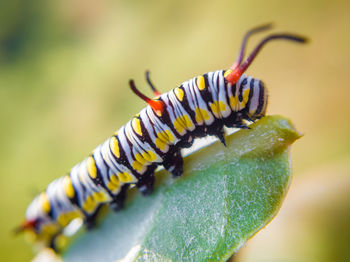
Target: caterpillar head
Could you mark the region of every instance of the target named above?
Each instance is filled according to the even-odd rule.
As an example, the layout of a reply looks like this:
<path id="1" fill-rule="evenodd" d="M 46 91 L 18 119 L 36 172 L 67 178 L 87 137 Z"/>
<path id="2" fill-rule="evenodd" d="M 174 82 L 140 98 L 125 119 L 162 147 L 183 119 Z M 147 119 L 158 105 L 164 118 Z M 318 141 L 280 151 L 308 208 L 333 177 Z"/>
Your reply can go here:
<path id="1" fill-rule="evenodd" d="M 34 241 L 44 245 L 45 246 L 50 246 L 53 238 L 60 230 L 59 226 L 51 219 L 48 213 L 47 204 L 48 200 L 44 192 L 35 198 L 27 208 L 25 220 L 14 230 L 14 234 L 26 233 Z"/>
<path id="2" fill-rule="evenodd" d="M 15 228 L 14 232 L 15 234 L 19 234 L 26 231 L 30 231 L 35 232 L 35 228 L 37 228 L 38 222 L 38 220 L 37 219 L 29 220 L 25 219 L 19 226 Z"/>
<path id="3" fill-rule="evenodd" d="M 246 59 L 247 60 L 243 61 L 246 45 L 248 39 L 252 34 L 266 30 L 271 28 L 271 23 L 266 25 L 260 26 L 252 29 L 247 32 L 243 39 L 240 51 L 237 59 L 230 69 L 225 72 L 225 77 L 228 83 L 232 86 L 236 85 L 238 87 L 241 85 L 242 81 L 248 81 L 246 76 L 242 75 L 247 69 L 265 44 L 270 41 L 276 39 L 282 39 L 292 41 L 299 43 L 307 43 L 307 38 L 288 33 L 272 34 L 264 38 L 256 47 Z M 246 103 L 242 103 L 241 102 L 244 101 L 244 90 L 242 91 L 243 95 L 243 100 L 238 101 L 242 104 L 240 105 L 237 111 L 244 109 L 246 109 L 245 111 L 246 117 L 253 120 L 258 119 L 265 115 L 267 106 L 268 94 L 267 90 L 264 85 L 260 80 L 256 79 L 248 78 L 252 81 L 254 81 L 252 86 L 250 83 L 246 83 L 244 88 L 251 89 L 252 95 L 249 96 L 249 102 L 246 96 Z"/>
<path id="4" fill-rule="evenodd" d="M 255 82 L 252 90 L 249 91 L 254 93 L 253 94 L 250 98 L 247 104 L 246 113 L 248 119 L 252 119 L 253 120 L 258 119 L 264 116 L 265 116 L 267 108 L 268 100 L 268 91 L 263 82 L 259 80 L 255 79 Z M 254 81 L 254 79 L 251 80 Z"/>

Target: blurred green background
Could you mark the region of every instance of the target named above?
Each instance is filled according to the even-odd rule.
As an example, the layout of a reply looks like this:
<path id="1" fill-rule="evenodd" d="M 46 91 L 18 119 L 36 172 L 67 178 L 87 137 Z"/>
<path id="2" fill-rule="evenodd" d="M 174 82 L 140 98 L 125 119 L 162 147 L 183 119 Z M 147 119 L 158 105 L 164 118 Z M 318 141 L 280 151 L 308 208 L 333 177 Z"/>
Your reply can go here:
<path id="1" fill-rule="evenodd" d="M 277 1 L 149 1 L 69 0 L 51 1 L 1 0 L 0 5 L 0 169 L 1 192 L 0 209 L 0 261 L 29 261 L 33 256 L 32 248 L 23 237 L 14 238 L 10 231 L 23 219 L 26 207 L 35 195 L 52 180 L 62 175 L 144 106 L 143 102 L 132 94 L 127 83 L 133 77 L 140 89 L 149 91 L 143 78 L 145 69 L 150 69 L 156 86 L 162 91 L 166 91 L 199 74 L 229 67 L 235 59 L 243 34 L 252 27 L 267 22 L 276 22 L 276 30 L 295 32 L 309 36 L 311 44 L 303 46 L 281 41 L 269 44 L 258 57 L 247 73 L 263 80 L 271 93 L 268 114 L 281 114 L 290 118 L 305 136 L 294 145 L 292 151 L 294 178 L 287 198 L 279 214 L 270 224 L 243 247 L 237 257 L 237 261 L 350 261 L 350 123 L 349 119 L 350 107 L 350 1 Z M 263 35 L 249 42 L 250 50 Z"/>

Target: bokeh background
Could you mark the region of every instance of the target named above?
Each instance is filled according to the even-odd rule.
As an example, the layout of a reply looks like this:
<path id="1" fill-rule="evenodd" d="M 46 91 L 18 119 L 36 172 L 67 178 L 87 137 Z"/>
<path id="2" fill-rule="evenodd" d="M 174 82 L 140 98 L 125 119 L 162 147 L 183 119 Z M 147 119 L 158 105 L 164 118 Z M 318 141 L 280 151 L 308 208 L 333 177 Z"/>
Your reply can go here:
<path id="1" fill-rule="evenodd" d="M 321 0 L 265 1 L 213 1 L 69 0 L 51 1 L 1 0 L 0 5 L 0 127 L 0 261 L 29 261 L 33 256 L 32 248 L 23 237 L 15 238 L 10 232 L 23 218 L 27 203 L 53 179 L 62 175 L 144 106 L 143 102 L 132 94 L 127 83 L 132 77 L 143 91 L 148 89 L 143 78 L 145 69 L 150 69 L 156 86 L 162 91 L 166 91 L 201 73 L 229 67 L 235 59 L 243 33 L 252 27 L 267 22 L 275 22 L 277 30 L 295 32 L 309 36 L 312 42 L 305 46 L 281 41 L 268 44 L 247 73 L 263 80 L 269 88 L 270 96 L 269 114 L 279 114 L 289 117 L 304 135 L 292 148 L 294 178 L 287 198 L 278 216 L 264 229 L 245 245 L 237 256 L 237 261 L 350 261 L 350 102 L 350 2 L 346 0 L 328 1 Z M 262 35 L 253 38 L 249 44 L 250 49 L 261 39 Z"/>

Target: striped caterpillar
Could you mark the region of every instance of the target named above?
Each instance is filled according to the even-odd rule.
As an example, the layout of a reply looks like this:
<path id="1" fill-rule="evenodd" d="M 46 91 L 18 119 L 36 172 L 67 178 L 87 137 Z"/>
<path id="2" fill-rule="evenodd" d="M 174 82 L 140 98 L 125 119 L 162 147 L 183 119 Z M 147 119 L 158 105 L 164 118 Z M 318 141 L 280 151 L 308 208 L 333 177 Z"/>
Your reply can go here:
<path id="1" fill-rule="evenodd" d="M 57 179 L 50 183 L 46 190 L 36 197 L 27 208 L 25 221 L 16 230 L 17 232 L 28 231 L 33 232 L 36 241 L 55 250 L 55 239 L 74 218 L 83 218 L 87 228 L 93 228 L 101 206 L 108 204 L 114 211 L 123 208 L 127 190 L 131 185 L 135 185 L 143 195 L 147 195 L 152 192 L 154 181 L 154 173 L 156 168 L 161 165 L 175 177 L 181 176 L 183 172 L 183 161 L 180 150 L 191 146 L 195 138 L 207 136 L 216 136 L 225 146 L 225 138 L 224 127 L 249 128 L 246 123 L 254 121 L 264 116 L 266 112 L 268 97 L 267 89 L 260 80 L 243 74 L 266 43 L 275 39 L 283 39 L 303 43 L 307 42 L 305 38 L 297 35 L 285 33 L 269 35 L 260 42 L 248 57 L 243 61 L 248 38 L 253 34 L 268 29 L 271 25 L 264 25 L 252 29 L 245 34 L 237 60 L 230 69 L 211 72 L 193 78 L 166 93 L 160 94 L 151 81 L 147 71 L 146 79 L 154 94 L 153 100 L 146 96 L 137 89 L 133 80 L 129 83 L 132 91 L 139 97 L 149 104 L 113 135 L 95 149 L 92 154 L 72 168 L 69 174 Z"/>

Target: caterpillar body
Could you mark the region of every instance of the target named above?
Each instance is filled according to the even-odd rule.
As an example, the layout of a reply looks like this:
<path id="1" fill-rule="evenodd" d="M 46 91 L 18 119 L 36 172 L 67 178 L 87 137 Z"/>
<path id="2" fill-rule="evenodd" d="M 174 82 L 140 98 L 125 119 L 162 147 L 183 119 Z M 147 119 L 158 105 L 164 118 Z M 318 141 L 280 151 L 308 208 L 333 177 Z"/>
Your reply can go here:
<path id="1" fill-rule="evenodd" d="M 304 37 L 291 34 L 272 34 L 262 40 L 244 62 L 243 59 L 247 41 L 250 35 L 268 29 L 271 25 L 262 25 L 247 32 L 243 40 L 241 49 L 237 60 L 230 69 L 211 72 L 193 78 L 166 93 L 160 94 L 155 88 L 146 71 L 146 79 L 154 93 L 155 97 L 150 99 L 139 91 L 131 79 L 130 86 L 133 92 L 149 104 L 113 135 L 95 149 L 92 154 L 72 168 L 68 174 L 51 182 L 45 191 L 36 197 L 27 208 L 25 221 L 17 228 L 16 232 L 29 231 L 33 232 L 36 240 L 46 246 L 55 249 L 55 239 L 72 220 L 79 217 L 83 218 L 87 228 L 92 228 L 95 224 L 95 219 L 102 205 L 108 204 L 114 211 L 123 208 L 127 190 L 133 184 L 145 195 L 152 193 L 154 181 L 154 170 L 161 165 L 175 177 L 181 176 L 183 172 L 183 161 L 180 150 L 191 146 L 195 138 L 202 137 L 209 135 L 216 136 L 225 145 L 224 127 L 249 128 L 246 121 L 254 121 L 264 116 L 266 112 L 268 97 L 267 90 L 262 81 L 245 75 L 245 71 L 265 44 L 269 41 L 275 39 L 286 39 L 301 43 L 307 42 Z"/>

